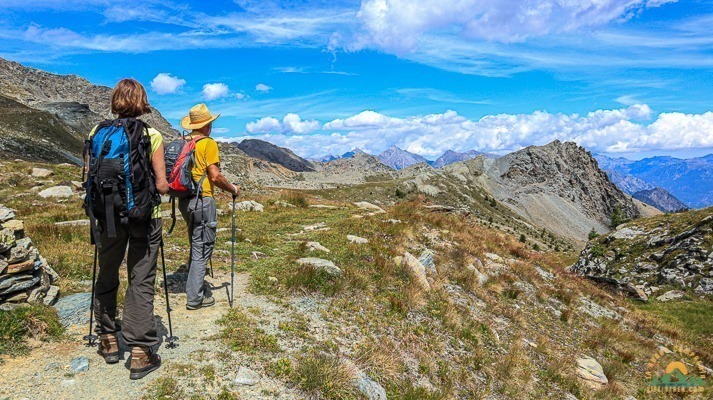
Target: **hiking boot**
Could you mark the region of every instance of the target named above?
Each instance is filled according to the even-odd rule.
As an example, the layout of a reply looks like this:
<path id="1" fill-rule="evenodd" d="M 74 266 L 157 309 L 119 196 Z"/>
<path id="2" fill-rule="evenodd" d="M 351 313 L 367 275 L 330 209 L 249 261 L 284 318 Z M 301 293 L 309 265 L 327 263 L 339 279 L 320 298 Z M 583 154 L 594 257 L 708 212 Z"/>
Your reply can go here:
<path id="1" fill-rule="evenodd" d="M 98 353 L 104 358 L 107 364 L 114 364 L 120 361 L 119 343 L 116 334 L 101 334 L 100 337 L 99 349 Z"/>
<path id="2" fill-rule="evenodd" d="M 159 368 L 161 364 L 161 360 L 160 356 L 152 352 L 150 348 L 146 346 L 133 346 L 131 352 L 130 379 L 133 380 L 141 379 L 151 372 Z"/>
<path id="3" fill-rule="evenodd" d="M 189 310 L 196 310 L 202 308 L 206 308 L 214 305 L 215 303 L 215 299 L 211 296 L 205 296 L 202 301 L 201 304 L 197 305 L 186 305 L 186 309 Z"/>

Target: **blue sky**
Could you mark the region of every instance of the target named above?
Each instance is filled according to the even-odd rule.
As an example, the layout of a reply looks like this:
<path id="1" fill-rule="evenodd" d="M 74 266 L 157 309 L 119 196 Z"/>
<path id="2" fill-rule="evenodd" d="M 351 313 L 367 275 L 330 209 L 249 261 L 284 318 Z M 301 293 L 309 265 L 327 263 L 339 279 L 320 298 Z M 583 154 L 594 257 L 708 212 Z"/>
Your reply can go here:
<path id="1" fill-rule="evenodd" d="M 433 159 L 447 149 L 463 151 L 472 149 L 500 153 L 555 140 L 573 140 L 598 153 L 636 158 L 660 153 L 684 157 L 713 153 L 713 84 L 710 79 L 713 68 L 712 1 L 628 0 L 535 1 L 489 0 L 237 1 L 0 0 L 0 56 L 55 73 L 82 75 L 94 83 L 112 86 L 123 77 L 135 77 L 147 86 L 150 100 L 174 125 L 193 103 L 204 101 L 221 116 L 214 135 L 229 141 L 255 136 L 291 148 L 303 156 L 337 155 L 357 146 L 375 154 L 394 144 Z"/>

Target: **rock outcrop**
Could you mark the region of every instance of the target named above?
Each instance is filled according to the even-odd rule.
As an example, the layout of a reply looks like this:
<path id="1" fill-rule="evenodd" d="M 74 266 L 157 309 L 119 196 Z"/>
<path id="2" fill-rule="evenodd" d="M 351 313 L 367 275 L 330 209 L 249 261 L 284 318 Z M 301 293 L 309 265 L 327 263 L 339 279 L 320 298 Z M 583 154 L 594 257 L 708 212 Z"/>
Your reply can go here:
<path id="1" fill-rule="evenodd" d="M 9 303 L 40 303 L 51 304 L 57 297 L 59 293 L 59 288 L 53 285 L 59 278 L 34 246 L 30 238 L 26 237 L 23 221 L 15 219 L 14 212 L 0 204 L 0 304 Z"/>
<path id="2" fill-rule="evenodd" d="M 652 206 L 664 212 L 675 212 L 684 211 L 688 209 L 686 205 L 666 190 L 661 188 L 652 188 L 654 189 L 642 190 L 631 195 L 636 199 Z"/>
<path id="3" fill-rule="evenodd" d="M 314 171 L 315 167 L 312 163 L 298 156 L 289 149 L 280 147 L 268 142 L 256 139 L 245 139 L 236 146 L 249 156 L 267 161 L 273 163 L 281 165 L 289 170 L 297 172 Z"/>
<path id="4" fill-rule="evenodd" d="M 620 226 L 616 231 L 591 241 L 582 252 L 579 261 L 569 269 L 603 284 L 615 285 L 629 293 L 632 286 L 641 290 L 649 296 L 664 287 L 688 290 L 701 294 L 713 295 L 713 207 L 703 210 L 691 211 L 636 221 Z"/>

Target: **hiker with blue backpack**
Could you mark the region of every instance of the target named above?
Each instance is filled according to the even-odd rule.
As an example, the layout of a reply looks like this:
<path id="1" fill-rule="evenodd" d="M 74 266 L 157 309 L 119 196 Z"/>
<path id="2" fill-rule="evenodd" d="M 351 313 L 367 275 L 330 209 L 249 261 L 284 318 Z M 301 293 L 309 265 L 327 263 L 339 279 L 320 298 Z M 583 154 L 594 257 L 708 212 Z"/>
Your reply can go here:
<path id="1" fill-rule="evenodd" d="M 216 187 L 231 193 L 234 204 L 241 187 L 229 182 L 221 172 L 219 150 L 217 143 L 210 137 L 213 123 L 221 114 L 213 115 L 205 104 L 200 103 L 191 108 L 188 115 L 181 120 L 181 126 L 191 132 L 182 139 L 171 143 L 166 150 L 166 163 L 170 172 L 168 181 L 172 198 L 177 198 L 180 212 L 187 225 L 190 245 L 190 257 L 188 267 L 188 276 L 186 284 L 187 310 L 196 310 L 214 305 L 215 301 L 210 292 L 210 287 L 204 282 L 208 263 L 211 258 L 215 244 L 217 227 L 217 209 L 214 197 Z M 232 306 L 232 293 L 230 300 Z"/>
<path id="2" fill-rule="evenodd" d="M 93 312 L 96 317 L 96 332 L 99 336 L 99 353 L 109 365 L 120 361 L 118 333 L 131 348 L 130 379 L 140 379 L 161 366 L 161 358 L 152 350 L 160 344 L 154 317 L 154 288 L 159 250 L 162 243 L 162 223 L 160 209 L 160 195 L 168 192 L 164 155 L 163 139 L 160 133 L 138 118 L 151 110 L 144 87 L 134 79 L 123 79 L 114 88 L 111 101 L 111 109 L 116 119 L 102 122 L 91 131 L 84 151 L 87 193 L 84 204 L 91 223 L 92 241 L 95 246 L 95 275 L 97 260 L 99 266 L 98 275 L 93 287 Z M 126 293 L 121 326 L 115 321 L 117 310 L 117 295 L 119 287 L 119 269 L 128 247 L 127 268 L 129 283 Z M 95 335 L 88 336 L 91 345 Z"/>

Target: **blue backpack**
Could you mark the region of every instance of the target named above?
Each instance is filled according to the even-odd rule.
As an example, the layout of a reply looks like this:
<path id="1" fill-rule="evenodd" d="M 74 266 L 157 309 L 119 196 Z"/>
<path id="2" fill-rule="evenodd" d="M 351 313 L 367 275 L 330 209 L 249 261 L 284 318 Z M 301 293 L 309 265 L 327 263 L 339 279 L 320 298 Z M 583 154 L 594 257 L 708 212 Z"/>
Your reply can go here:
<path id="1" fill-rule="evenodd" d="M 149 219 L 153 208 L 161 202 L 156 189 L 154 173 L 152 167 L 151 141 L 148 131 L 149 125 L 135 117 L 104 121 L 97 126 L 94 133 L 85 143 L 84 158 L 88 163 L 86 186 L 85 208 L 90 220 L 94 243 L 98 245 L 99 232 L 106 230 L 108 237 L 116 237 L 116 222 L 126 225 L 133 221 L 145 221 Z"/>

